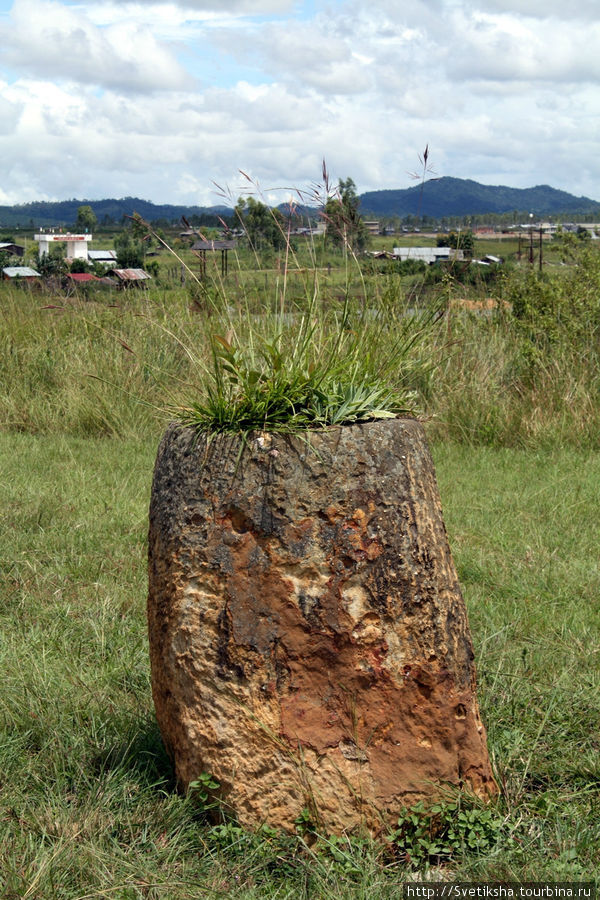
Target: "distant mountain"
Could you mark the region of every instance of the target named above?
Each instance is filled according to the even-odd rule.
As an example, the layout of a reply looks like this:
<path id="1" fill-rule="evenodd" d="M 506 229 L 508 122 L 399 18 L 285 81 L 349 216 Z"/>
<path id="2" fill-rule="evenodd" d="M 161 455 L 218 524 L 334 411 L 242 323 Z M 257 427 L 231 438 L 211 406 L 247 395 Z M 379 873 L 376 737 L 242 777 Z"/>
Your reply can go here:
<path id="1" fill-rule="evenodd" d="M 60 226 L 71 225 L 76 221 L 78 208 L 82 205 L 90 205 L 100 224 L 104 222 L 121 222 L 123 216 L 129 216 L 136 212 L 149 222 L 164 220 L 171 222 L 179 222 L 183 216 L 190 220 L 193 216 L 215 219 L 219 216 L 230 216 L 233 210 L 225 206 L 204 207 L 185 205 L 157 205 L 139 198 L 127 197 L 119 199 L 106 199 L 95 201 L 74 199 L 63 201 L 43 201 L 11 206 L 0 206 L 0 227 L 19 227 Z"/>
<path id="2" fill-rule="evenodd" d="M 360 211 L 363 216 L 385 217 L 428 216 L 436 219 L 474 215 L 499 214 L 517 212 L 522 216 L 531 212 L 536 216 L 587 216 L 600 218 L 600 203 L 585 197 L 578 197 L 546 185 L 525 189 L 483 185 L 475 181 L 448 177 L 426 181 L 422 190 L 420 185 L 405 189 L 372 191 L 360 195 Z M 90 204 L 100 224 L 120 223 L 124 216 L 131 216 L 135 211 L 149 222 L 165 221 L 179 223 L 183 215 L 194 224 L 218 224 L 219 217 L 230 217 L 234 209 L 221 205 L 207 207 L 186 205 L 156 204 L 138 198 L 126 197 L 121 199 L 46 201 L 35 202 L 13 206 L 0 206 L 0 229 L 72 226 L 76 222 L 78 206 Z M 318 216 L 318 209 L 302 207 L 296 211 L 305 217 Z M 285 214 L 290 207 L 283 203 L 280 208 Z"/>
<path id="3" fill-rule="evenodd" d="M 426 181 L 422 190 L 420 185 L 405 189 L 373 191 L 362 194 L 360 210 L 363 215 L 370 214 L 377 216 L 428 216 L 438 219 L 445 217 L 510 213 L 514 211 L 527 213 L 532 212 L 536 217 L 584 212 L 600 216 L 600 203 L 585 197 L 578 197 L 546 185 L 523 189 L 483 185 L 475 181 L 450 177 Z"/>

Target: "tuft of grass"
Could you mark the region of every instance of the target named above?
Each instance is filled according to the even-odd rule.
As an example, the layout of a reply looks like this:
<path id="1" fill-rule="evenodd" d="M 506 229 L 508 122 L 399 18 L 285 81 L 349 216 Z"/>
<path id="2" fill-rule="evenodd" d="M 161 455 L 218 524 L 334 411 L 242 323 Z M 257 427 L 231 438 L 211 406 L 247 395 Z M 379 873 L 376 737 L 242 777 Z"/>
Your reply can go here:
<path id="1" fill-rule="evenodd" d="M 429 302 L 423 310 L 409 309 L 399 282 L 365 281 L 358 258 L 347 241 L 343 240 L 345 275 L 343 293 L 332 301 L 323 288 L 315 252 L 310 267 L 301 264 L 291 240 L 291 218 L 286 225 L 280 212 L 252 199 L 252 210 L 259 208 L 268 221 L 281 250 L 279 275 L 271 297 L 266 290 L 258 307 L 251 293 L 243 291 L 233 299 L 230 283 L 216 273 L 210 282 L 187 269 L 209 310 L 208 359 L 188 343 L 184 348 L 197 371 L 188 402 L 171 406 L 171 413 L 185 425 L 207 433 L 236 432 L 245 436 L 252 431 L 292 431 L 414 414 L 417 408 L 416 382 L 431 370 L 431 360 L 423 349 L 424 339 L 444 313 L 440 302 Z M 138 215 L 134 221 L 185 265 L 181 256 Z M 327 172 L 324 166 L 322 207 L 326 210 L 330 192 Z M 292 276 L 300 274 L 300 283 Z"/>
<path id="2" fill-rule="evenodd" d="M 316 316 L 311 309 L 307 314 L 298 314 L 298 321 L 275 336 L 253 335 L 248 343 L 213 334 L 211 344 L 211 366 L 200 388 L 202 398 L 173 409 L 176 416 L 185 424 L 206 432 L 292 431 L 335 424 L 343 424 L 414 413 L 416 396 L 410 385 L 407 366 L 411 350 L 435 319 L 435 310 L 394 323 L 397 327 L 395 340 L 389 342 L 383 321 L 368 323 L 363 315 L 351 328 L 350 304 L 346 304 L 339 320 Z M 264 330 L 273 324 L 264 318 L 261 325 Z"/>

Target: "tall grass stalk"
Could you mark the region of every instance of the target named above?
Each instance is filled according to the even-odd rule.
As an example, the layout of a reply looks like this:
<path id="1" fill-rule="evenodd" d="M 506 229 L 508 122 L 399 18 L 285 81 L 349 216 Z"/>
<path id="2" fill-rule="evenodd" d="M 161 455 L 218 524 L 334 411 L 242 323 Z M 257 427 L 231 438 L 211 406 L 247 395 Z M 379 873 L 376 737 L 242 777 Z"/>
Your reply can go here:
<path id="1" fill-rule="evenodd" d="M 424 401 L 424 407 L 431 416 L 430 430 L 435 436 L 473 445 L 528 447 L 570 446 L 596 449 L 600 447 L 600 343 L 589 332 L 582 341 L 568 328 L 560 339 L 542 352 L 533 347 L 530 338 L 510 315 L 499 313 L 485 316 L 449 311 L 442 344 L 438 345 L 441 335 L 435 335 L 425 349 L 437 359 L 435 383 Z"/>
<path id="2" fill-rule="evenodd" d="M 246 434 L 254 430 L 289 431 L 414 413 L 416 396 L 411 384 L 420 360 L 414 349 L 441 315 L 441 306 L 431 303 L 424 311 L 408 310 L 400 286 L 387 282 L 383 296 L 372 281 L 368 288 L 356 255 L 351 254 L 357 273 L 358 290 L 353 290 L 346 261 L 346 281 L 341 299 L 327 296 L 321 288 L 315 259 L 309 273 L 299 265 L 291 240 L 291 218 L 286 225 L 278 212 L 264 206 L 264 215 L 270 215 L 283 247 L 283 267 L 281 284 L 277 279 L 274 298 L 265 297 L 258 306 L 242 295 L 233 306 L 229 288 L 222 276 L 209 287 L 194 275 L 196 284 L 208 301 L 210 326 L 208 359 L 194 354 L 199 374 L 188 402 L 171 410 L 185 424 L 207 432 L 231 431 Z M 305 288 L 299 297 L 289 291 L 290 264 L 302 277 Z M 170 249 L 165 241 L 138 218 L 138 222 Z M 430 365 L 424 356 L 420 363 L 424 373 Z M 329 193 L 327 174 L 324 167 L 325 195 Z"/>

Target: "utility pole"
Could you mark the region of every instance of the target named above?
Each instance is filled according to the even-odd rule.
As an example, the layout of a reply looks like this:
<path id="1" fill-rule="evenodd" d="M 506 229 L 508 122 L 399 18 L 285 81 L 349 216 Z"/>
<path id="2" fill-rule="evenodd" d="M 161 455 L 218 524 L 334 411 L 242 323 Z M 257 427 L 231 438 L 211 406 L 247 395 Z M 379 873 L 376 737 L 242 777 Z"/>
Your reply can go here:
<path id="1" fill-rule="evenodd" d="M 533 213 L 529 213 L 529 239 L 530 237 L 529 246 L 529 256 L 528 261 L 532 266 L 534 262 L 533 241 L 533 224 L 532 226 Z"/>

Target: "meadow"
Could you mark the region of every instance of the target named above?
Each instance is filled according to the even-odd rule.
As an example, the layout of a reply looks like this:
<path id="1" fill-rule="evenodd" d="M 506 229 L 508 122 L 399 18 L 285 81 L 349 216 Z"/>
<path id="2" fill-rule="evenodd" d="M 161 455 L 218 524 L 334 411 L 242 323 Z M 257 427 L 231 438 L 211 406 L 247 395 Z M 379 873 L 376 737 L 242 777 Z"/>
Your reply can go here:
<path id="1" fill-rule="evenodd" d="M 447 528 L 469 612 L 478 672 L 479 697 L 500 794 L 487 810 L 449 797 L 442 814 L 421 813 L 419 826 L 404 829 L 401 842 L 306 834 L 246 833 L 233 824 L 212 825 L 198 793 L 179 794 L 155 724 L 150 689 L 145 616 L 147 508 L 156 445 L 171 411 L 202 389 L 210 332 L 225 325 L 215 311 L 222 295 L 227 297 L 226 322 L 253 322 L 275 313 L 284 284 L 299 316 L 306 305 L 306 265 L 287 268 L 269 256 L 258 273 L 249 260 L 201 286 L 174 284 L 163 275 L 150 291 L 69 295 L 0 285 L 0 839 L 0 895 L 4 898 L 119 898 L 324 898 L 392 899 L 406 880 L 595 880 L 600 876 L 600 683 L 598 664 L 600 633 L 597 494 L 600 481 L 600 386 L 599 382 L 600 254 L 594 246 L 567 242 L 553 251 L 543 276 L 516 265 L 491 284 L 465 284 L 450 276 L 435 286 L 384 273 L 355 276 L 333 254 L 320 274 L 318 315 L 323 322 L 334 321 L 344 297 L 402 321 L 409 311 L 442 301 L 446 312 L 402 358 L 393 378 L 410 393 L 432 443 Z M 465 296 L 494 296 L 511 305 L 484 314 L 466 311 L 454 303 Z"/>

